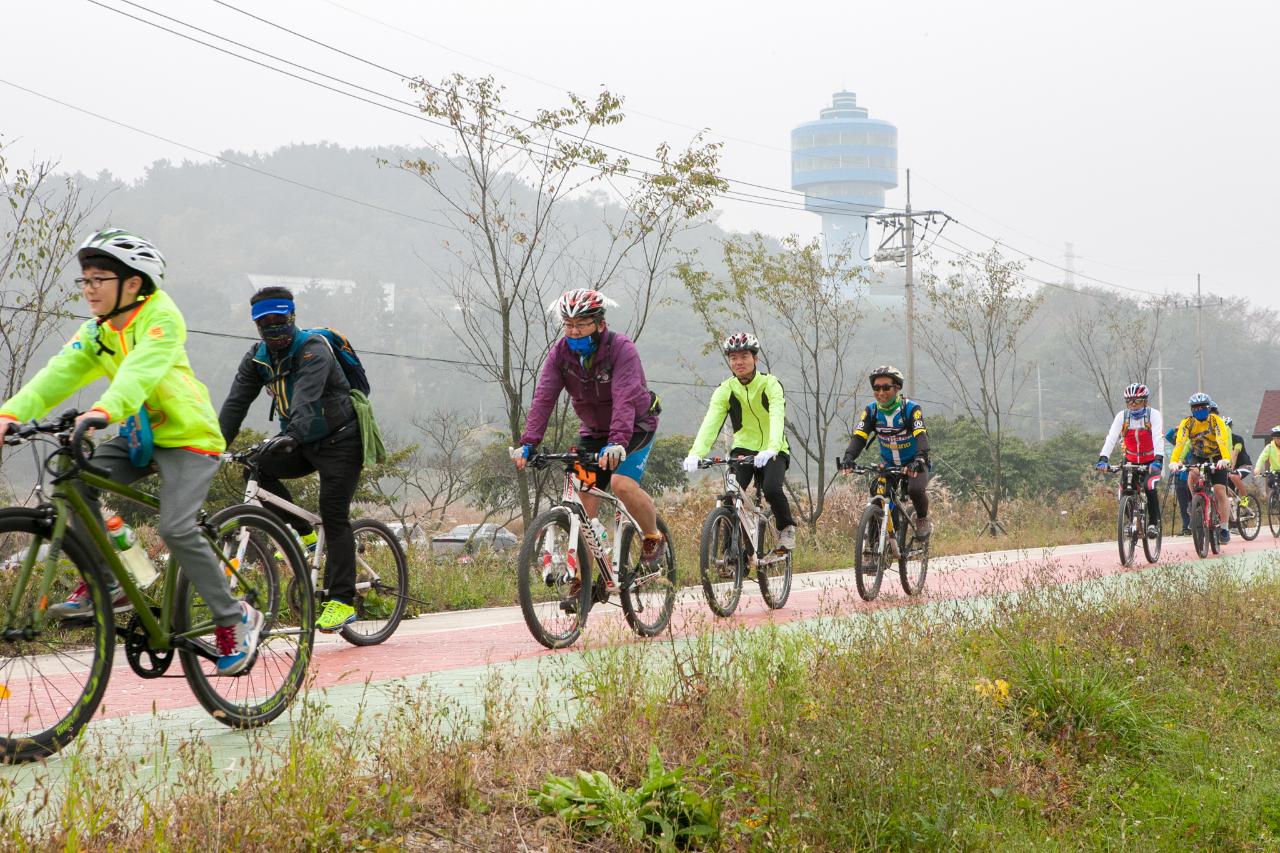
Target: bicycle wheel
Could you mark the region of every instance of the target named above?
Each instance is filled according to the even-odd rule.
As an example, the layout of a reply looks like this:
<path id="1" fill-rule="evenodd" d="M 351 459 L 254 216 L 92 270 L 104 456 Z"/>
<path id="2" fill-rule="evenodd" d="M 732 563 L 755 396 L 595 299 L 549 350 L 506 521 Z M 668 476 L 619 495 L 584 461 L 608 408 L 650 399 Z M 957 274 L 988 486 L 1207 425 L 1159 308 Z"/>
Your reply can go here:
<path id="1" fill-rule="evenodd" d="M 1216 555 L 1221 551 L 1220 535 L 1219 531 L 1221 522 L 1216 495 L 1210 494 L 1207 500 L 1209 521 L 1207 527 L 1207 538 L 1211 552 Z"/>
<path id="2" fill-rule="evenodd" d="M 1162 549 L 1163 531 L 1163 516 L 1162 523 L 1154 525 L 1157 531 L 1154 537 L 1148 536 L 1146 530 L 1142 531 L 1142 541 L 1145 558 L 1150 565 L 1158 561 Z M 1151 528 L 1150 519 L 1142 518 L 1139 523 Z"/>
<path id="3" fill-rule="evenodd" d="M 292 534 L 264 508 L 243 504 L 224 508 L 207 520 L 217 549 L 228 561 L 232 593 L 263 613 L 264 621 L 254 662 L 236 676 L 219 676 L 216 671 L 217 651 L 213 640 L 214 626 L 209 609 L 185 572 L 180 572 L 176 586 L 173 628 L 175 636 L 183 636 L 196 647 L 179 648 L 179 657 L 189 686 L 203 707 L 220 722 L 237 729 L 264 725 L 279 716 L 293 700 L 304 681 L 313 652 L 315 611 L 309 568 Z M 286 603 L 285 588 L 291 581 L 300 592 L 294 607 Z"/>
<path id="4" fill-rule="evenodd" d="M 1136 541 L 1137 510 L 1134 497 L 1129 495 L 1122 495 L 1119 502 L 1117 521 L 1117 541 L 1121 564 L 1126 567 L 1131 566 L 1135 555 Z"/>
<path id="5" fill-rule="evenodd" d="M 521 610 L 530 632 L 539 643 L 551 649 L 564 648 L 577 640 L 586 621 L 591 595 L 591 555 L 581 535 L 575 552 L 569 548 L 570 510 L 560 505 L 547 510 L 536 517 L 526 532 L 518 558 L 518 591 Z"/>
<path id="6" fill-rule="evenodd" d="M 1209 549 L 1207 530 L 1205 499 L 1203 493 L 1193 493 L 1190 509 L 1191 531 L 1195 551 L 1199 557 L 1203 558 L 1207 557 Z"/>
<path id="7" fill-rule="evenodd" d="M 914 508 L 909 508 L 905 514 L 899 535 L 899 556 L 898 563 L 901 586 L 908 596 L 918 596 L 923 590 L 927 575 L 929 555 L 929 540 L 920 541 L 916 537 L 916 518 Z"/>
<path id="8" fill-rule="evenodd" d="M 739 523 L 735 512 L 728 507 L 720 506 L 711 511 L 704 523 L 700 540 L 700 573 L 704 596 L 712 612 L 719 617 L 728 617 L 735 611 L 740 599 L 745 569 L 745 542 L 735 541 L 743 539 L 739 533 Z"/>
<path id="9" fill-rule="evenodd" d="M 405 612 L 409 580 L 407 558 L 394 533 L 384 524 L 373 519 L 365 518 L 353 522 L 352 527 L 355 544 L 356 576 L 356 599 L 354 604 L 358 621 L 341 628 L 340 635 L 348 642 L 360 647 L 382 643 L 395 632 Z"/>
<path id="10" fill-rule="evenodd" d="M 49 536 L 52 532 L 52 519 L 41 510 L 21 508 L 0 509 L 0 554 L 7 570 L 0 574 L 0 602 L 17 604 L 12 621 L 0 610 L 3 627 L 0 637 L 0 763 L 24 762 L 47 757 L 65 747 L 92 718 L 101 701 L 109 679 L 115 645 L 115 625 L 100 556 L 70 528 L 65 532 L 55 564 L 50 568 Z M 46 618 L 43 612 L 49 601 L 62 601 L 83 582 L 94 608 L 87 618 L 58 621 Z M 17 589 L 20 563 L 34 550 L 36 561 L 21 592 Z M 41 589 L 46 570 L 52 568 L 52 583 L 46 598 Z"/>
<path id="11" fill-rule="evenodd" d="M 778 547 L 779 534 L 771 514 L 766 512 L 762 517 L 757 528 L 758 553 L 757 558 L 757 580 L 765 603 L 771 609 L 778 609 L 784 606 L 789 597 L 792 581 L 792 552 Z"/>
<path id="12" fill-rule="evenodd" d="M 871 504 L 864 510 L 855 539 L 855 576 L 856 586 L 860 596 L 865 601 L 873 600 L 878 596 L 886 566 L 886 555 L 877 552 L 877 547 L 883 522 L 883 508 L 878 504 Z"/>
<path id="13" fill-rule="evenodd" d="M 1262 522 L 1262 518 L 1257 501 L 1247 490 L 1240 496 L 1236 512 L 1237 527 L 1242 538 L 1246 541 L 1253 541 L 1260 533 Z"/>
<path id="14" fill-rule="evenodd" d="M 1274 537 L 1280 537 L 1280 490 L 1273 489 L 1268 500 L 1268 523 L 1271 531 Z"/>
<path id="15" fill-rule="evenodd" d="M 664 555 L 653 569 L 645 569 L 640 563 L 640 532 L 627 523 L 621 533 L 620 564 L 621 604 L 628 624 L 637 635 L 645 637 L 655 636 L 667 627 L 674 607 L 676 591 L 676 565 L 674 548 L 668 528 L 663 519 L 657 518 L 657 526 L 664 539 Z"/>

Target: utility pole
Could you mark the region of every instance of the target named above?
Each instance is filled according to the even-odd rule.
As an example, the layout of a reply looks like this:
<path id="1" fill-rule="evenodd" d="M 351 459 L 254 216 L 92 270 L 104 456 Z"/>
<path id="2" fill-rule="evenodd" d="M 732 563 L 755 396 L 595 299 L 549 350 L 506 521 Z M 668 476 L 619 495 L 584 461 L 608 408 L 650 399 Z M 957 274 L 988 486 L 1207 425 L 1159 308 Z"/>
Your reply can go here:
<path id="1" fill-rule="evenodd" d="M 1037 392 L 1037 414 L 1039 430 L 1039 440 L 1042 444 L 1044 440 L 1043 401 L 1042 394 L 1043 390 L 1042 386 L 1040 366 L 1038 362 L 1036 366 Z"/>
<path id="2" fill-rule="evenodd" d="M 1176 369 L 1172 367 L 1166 369 L 1162 363 L 1162 350 L 1157 357 L 1158 360 L 1157 367 L 1153 369 L 1157 374 L 1157 407 L 1162 413 L 1164 412 L 1163 391 L 1163 372 Z"/>
<path id="3" fill-rule="evenodd" d="M 914 224 L 911 212 L 910 185 L 910 171 L 908 167 L 905 171 L 906 194 L 905 215 L 905 281 L 907 372 L 908 381 L 918 384 L 915 370 L 914 321 L 913 257 L 914 253 Z"/>
<path id="4" fill-rule="evenodd" d="M 1201 275 L 1197 272 L 1196 321 L 1196 343 L 1197 365 L 1197 392 L 1204 392 L 1203 371 L 1202 319 L 1202 309 L 1203 305 L 1201 291 Z"/>

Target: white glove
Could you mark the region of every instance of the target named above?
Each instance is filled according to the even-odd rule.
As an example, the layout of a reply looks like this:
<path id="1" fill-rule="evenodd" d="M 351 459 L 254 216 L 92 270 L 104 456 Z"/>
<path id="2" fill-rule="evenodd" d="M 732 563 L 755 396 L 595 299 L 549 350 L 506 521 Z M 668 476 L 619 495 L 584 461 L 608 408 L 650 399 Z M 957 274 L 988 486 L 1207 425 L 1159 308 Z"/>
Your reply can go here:
<path id="1" fill-rule="evenodd" d="M 626 459 L 627 455 L 625 448 L 621 445 L 617 444 L 606 445 L 600 452 L 598 456 L 602 467 L 610 470 L 617 467 Z"/>
<path id="2" fill-rule="evenodd" d="M 1215 468 L 1219 470 L 1224 470 L 1230 468 L 1230 460 L 1226 458 L 1221 458 L 1215 462 Z"/>
<path id="3" fill-rule="evenodd" d="M 1178 473 L 1185 469 L 1185 465 L 1181 462 L 1169 462 L 1168 469 L 1171 473 Z"/>
<path id="4" fill-rule="evenodd" d="M 754 468 L 764 468 L 778 453 L 772 450 L 761 450 L 756 453 L 754 459 Z"/>
<path id="5" fill-rule="evenodd" d="M 695 455 L 690 455 L 683 460 L 682 467 L 687 474 L 694 474 L 698 469 L 699 457 Z"/>

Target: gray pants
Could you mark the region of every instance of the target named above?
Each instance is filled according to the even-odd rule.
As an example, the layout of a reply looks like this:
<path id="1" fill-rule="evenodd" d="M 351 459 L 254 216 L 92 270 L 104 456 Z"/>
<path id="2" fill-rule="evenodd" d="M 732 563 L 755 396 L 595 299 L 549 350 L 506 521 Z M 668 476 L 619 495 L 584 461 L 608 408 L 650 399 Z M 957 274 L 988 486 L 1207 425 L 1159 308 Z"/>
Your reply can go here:
<path id="1" fill-rule="evenodd" d="M 160 504 L 157 532 L 210 609 L 215 624 L 226 626 L 241 621 L 242 612 L 238 601 L 232 596 L 227 578 L 213 551 L 197 526 L 197 517 L 220 463 L 217 457 L 177 448 L 155 448 L 151 466 L 139 469 L 131 463 L 125 441 L 118 437 L 96 447 L 91 463 L 107 472 L 110 479 L 123 484 L 130 484 L 158 469 L 161 477 Z M 77 486 L 100 519 L 99 491 L 86 488 L 77 480 Z"/>

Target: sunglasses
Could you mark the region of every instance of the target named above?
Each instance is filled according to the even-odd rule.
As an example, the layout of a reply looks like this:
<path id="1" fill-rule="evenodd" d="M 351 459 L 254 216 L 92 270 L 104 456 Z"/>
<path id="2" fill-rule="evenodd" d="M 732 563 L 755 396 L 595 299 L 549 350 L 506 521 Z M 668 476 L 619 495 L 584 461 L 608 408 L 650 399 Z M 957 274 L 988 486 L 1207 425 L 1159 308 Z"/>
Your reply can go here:
<path id="1" fill-rule="evenodd" d="M 874 392 L 888 392 L 893 390 L 897 387 L 892 384 L 876 384 L 871 386 Z"/>

